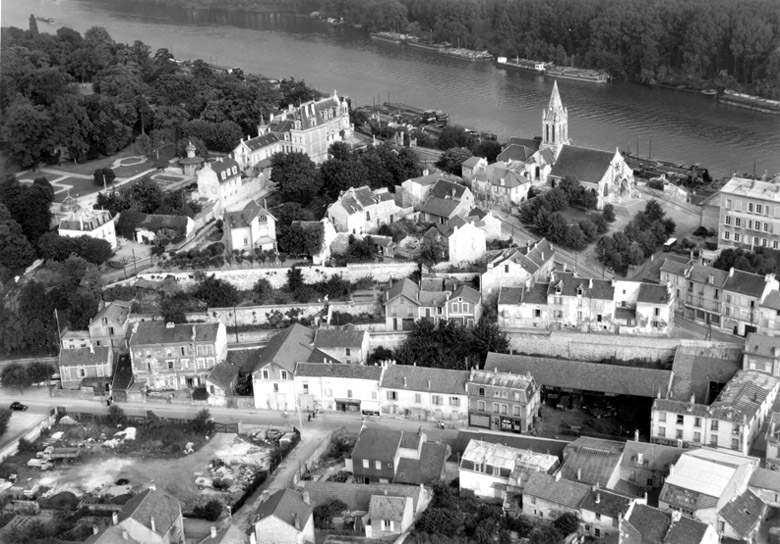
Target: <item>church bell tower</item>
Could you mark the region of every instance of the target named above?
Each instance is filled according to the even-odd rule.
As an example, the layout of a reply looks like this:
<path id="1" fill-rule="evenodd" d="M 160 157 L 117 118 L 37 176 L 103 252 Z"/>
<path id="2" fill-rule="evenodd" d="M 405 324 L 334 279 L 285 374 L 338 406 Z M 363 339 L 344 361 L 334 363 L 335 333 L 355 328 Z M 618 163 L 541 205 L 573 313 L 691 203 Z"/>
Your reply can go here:
<path id="1" fill-rule="evenodd" d="M 568 130 L 568 110 L 563 106 L 556 81 L 555 80 L 554 85 L 548 106 L 543 112 L 542 143 L 540 147 L 552 149 L 557 157 L 563 145 L 569 145 Z"/>

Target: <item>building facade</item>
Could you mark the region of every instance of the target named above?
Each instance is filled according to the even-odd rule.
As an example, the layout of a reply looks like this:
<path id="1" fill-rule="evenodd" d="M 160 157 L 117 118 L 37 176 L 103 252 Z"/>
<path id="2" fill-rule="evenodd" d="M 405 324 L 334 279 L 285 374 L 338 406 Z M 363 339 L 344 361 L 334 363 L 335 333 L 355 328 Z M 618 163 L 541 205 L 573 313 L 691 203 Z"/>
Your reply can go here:
<path id="1" fill-rule="evenodd" d="M 256 248 L 268 251 L 276 249 L 276 219 L 264 208 L 260 206 L 254 201 L 250 201 L 242 210 L 224 213 L 224 222 L 227 232 L 228 250 L 246 252 L 247 255 L 253 255 Z"/>
<path id="2" fill-rule="evenodd" d="M 720 247 L 751 249 L 755 247 L 765 247 L 776 250 L 780 248 L 780 193 L 777 192 L 778 178 L 768 181 L 748 179 L 735 176 L 720 190 L 720 214 L 718 224 L 718 243 Z"/>
<path id="3" fill-rule="evenodd" d="M 338 232 L 343 232 L 361 236 L 377 229 L 382 225 L 389 224 L 401 219 L 403 215 L 403 209 L 398 207 L 392 194 L 385 188 L 372 190 L 367 186 L 356 188 L 352 187 L 343 192 L 337 200 L 329 206 L 326 215 Z"/>
<path id="4" fill-rule="evenodd" d="M 92 344 L 97 347 L 104 346 L 109 346 L 114 350 L 122 352 L 126 352 L 128 348 L 127 340 L 127 336 L 131 306 L 130 302 L 116 300 L 106 304 L 90 321 L 89 326 L 89 334 Z"/>
<path id="5" fill-rule="evenodd" d="M 509 248 L 500 252 L 487 262 L 487 270 L 481 275 L 481 291 L 484 295 L 496 292 L 502 287 L 522 287 L 528 283 L 539 282 L 549 277 L 553 267 L 554 259 L 554 247 L 545 238 L 534 244 L 519 248 Z"/>
<path id="6" fill-rule="evenodd" d="M 520 375 L 486 370 L 471 370 L 467 386 L 469 402 L 469 425 L 493 430 L 526 433 L 532 428 L 540 405 L 540 388 L 531 376 Z"/>
<path id="7" fill-rule="evenodd" d="M 78 209 L 59 221 L 59 236 L 77 238 L 83 236 L 87 236 L 108 242 L 112 250 L 118 248 L 114 220 L 108 210 L 98 210 Z"/>
<path id="8" fill-rule="evenodd" d="M 225 157 L 207 164 L 198 171 L 197 178 L 198 193 L 202 197 L 215 202 L 215 214 L 219 215 L 237 206 L 243 206 L 247 201 L 259 197 L 263 184 L 261 177 L 243 176 L 238 162 L 229 157 Z"/>
<path id="9" fill-rule="evenodd" d="M 270 160 L 274 153 L 281 152 L 282 148 L 281 143 L 276 135 L 261 127 L 257 136 L 253 138 L 242 138 L 232 153 L 232 157 L 237 161 L 243 171 L 260 166 L 261 167 L 266 163 L 270 165 Z"/>
<path id="10" fill-rule="evenodd" d="M 366 414 L 378 414 L 380 410 L 380 381 L 385 367 L 374 366 L 317 363 L 297 363 L 294 375 L 294 382 L 299 406 L 301 410 L 310 412 L 320 410 L 351 412 Z"/>
<path id="11" fill-rule="evenodd" d="M 59 371 L 63 389 L 77 389 L 85 378 L 104 378 L 108 379 L 112 376 L 113 368 L 113 350 L 108 346 L 96 347 L 92 345 L 86 348 L 68 349 L 60 350 L 59 361 Z"/>
<path id="12" fill-rule="evenodd" d="M 383 413 L 402 415 L 408 418 L 425 421 L 432 419 L 441 421 L 446 420 L 465 421 L 468 413 L 468 398 L 466 390 L 466 383 L 469 375 L 468 371 L 451 370 L 404 365 L 388 364 L 384 370 L 380 385 L 380 395 Z"/>

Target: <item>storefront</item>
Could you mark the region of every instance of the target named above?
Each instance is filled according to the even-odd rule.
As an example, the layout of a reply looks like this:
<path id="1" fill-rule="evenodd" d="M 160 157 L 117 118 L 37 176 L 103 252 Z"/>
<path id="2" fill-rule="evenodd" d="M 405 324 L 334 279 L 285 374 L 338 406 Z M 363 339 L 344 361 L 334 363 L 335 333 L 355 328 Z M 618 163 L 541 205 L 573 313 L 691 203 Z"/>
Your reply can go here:
<path id="1" fill-rule="evenodd" d="M 381 416 L 381 409 L 380 405 L 378 401 L 373 401 L 362 400 L 361 403 L 361 414 L 368 416 Z"/>
<path id="2" fill-rule="evenodd" d="M 344 412 L 360 412 L 360 400 L 354 399 L 339 399 L 335 399 L 336 405 L 336 410 Z"/>

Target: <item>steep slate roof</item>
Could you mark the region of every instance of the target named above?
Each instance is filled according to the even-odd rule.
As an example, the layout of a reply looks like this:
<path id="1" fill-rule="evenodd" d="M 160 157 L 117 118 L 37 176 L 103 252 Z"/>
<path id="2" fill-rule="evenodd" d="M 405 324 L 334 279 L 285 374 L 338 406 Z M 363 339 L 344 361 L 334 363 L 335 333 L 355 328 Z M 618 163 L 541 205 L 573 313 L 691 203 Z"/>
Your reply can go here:
<path id="1" fill-rule="evenodd" d="M 587 510 L 604 516 L 608 516 L 614 519 L 618 519 L 621 516 L 625 515 L 629 508 L 633 499 L 624 496 L 604 489 L 593 490 L 592 487 L 590 491 L 580 503 L 580 509 Z"/>
<path id="2" fill-rule="evenodd" d="M 407 497 L 400 497 L 380 495 L 373 495 L 370 500 L 369 507 L 369 514 L 372 520 L 385 520 L 402 521 L 407 501 L 411 500 Z"/>
<path id="3" fill-rule="evenodd" d="M 315 348 L 359 348 L 363 345 L 363 341 L 368 333 L 365 331 L 360 331 L 352 329 L 316 329 L 313 344 Z"/>
<path id="4" fill-rule="evenodd" d="M 223 389 L 228 389 L 233 381 L 239 375 L 239 367 L 230 364 L 226 362 L 216 364 L 208 376 L 207 381 Z"/>
<path id="5" fill-rule="evenodd" d="M 577 296 L 578 290 L 582 290 L 582 297 L 587 298 L 606 300 L 614 300 L 614 286 L 610 280 L 605 280 L 589 278 L 581 278 L 572 273 L 555 271 L 552 275 L 549 284 L 548 295 L 559 294 L 559 290 L 561 296 Z"/>
<path id="6" fill-rule="evenodd" d="M 662 489 L 659 500 L 669 504 L 675 507 L 689 511 L 694 511 L 716 507 L 719 499 L 710 495 L 681 487 L 667 482 Z"/>
<path id="7" fill-rule="evenodd" d="M 389 302 L 401 295 L 404 296 L 416 304 L 418 304 L 417 297 L 419 290 L 418 285 L 413 281 L 407 278 L 402 279 L 394 282 L 387 292 L 385 304 Z"/>
<path id="8" fill-rule="evenodd" d="M 686 271 L 689 266 L 687 263 L 683 263 L 667 258 L 666 257 L 660 269 L 660 272 L 666 272 L 673 275 L 678 276 L 684 276 Z"/>
<path id="9" fill-rule="evenodd" d="M 312 349 L 311 343 L 314 337 L 315 331 L 299 324 L 294 324 L 271 338 L 259 357 L 254 371 L 255 373 L 264 367 L 272 363 L 276 364 L 289 372 L 293 372 L 296 363 L 306 361 L 310 356 Z"/>
<path id="10" fill-rule="evenodd" d="M 615 153 L 568 145 L 564 145 L 561 150 L 549 175 L 556 178 L 564 178 L 570 175 L 579 181 L 597 183 L 608 170 Z"/>
<path id="11" fill-rule="evenodd" d="M 231 179 L 234 175 L 238 175 L 240 171 L 238 163 L 234 160 L 228 157 L 223 158 L 209 163 L 209 167 L 217 174 L 217 178 L 220 183 Z M 222 178 L 222 172 L 226 172 L 226 176 L 224 180 Z M 234 170 L 237 174 L 233 174 Z"/>
<path id="12" fill-rule="evenodd" d="M 630 440 L 625 443 L 621 466 L 626 467 L 640 467 L 656 471 L 668 470 L 669 466 L 674 464 L 678 461 L 684 450 L 676 447 Z M 638 455 L 642 455 L 642 462 L 640 465 Z"/>
<path id="13" fill-rule="evenodd" d="M 749 483 L 750 487 L 769 490 L 777 493 L 780 492 L 780 472 L 770 470 L 763 468 L 756 468 L 751 475 Z"/>
<path id="14" fill-rule="evenodd" d="M 525 162 L 532 157 L 538 148 L 533 148 L 523 145 L 510 143 L 496 158 L 496 162 L 506 162 L 510 160 L 521 162 Z"/>
<path id="15" fill-rule="evenodd" d="M 539 385 L 572 389 L 655 398 L 659 390 L 665 395 L 672 376 L 672 371 L 632 367 L 627 367 L 577 361 L 572 361 L 550 358 L 491 353 L 487 355 L 485 368 L 496 369 L 500 372 L 509 372 L 523 375 L 529 373 Z"/>
<path id="16" fill-rule="evenodd" d="M 66 230 L 74 230 L 88 232 L 96 229 L 112 220 L 111 214 L 106 210 L 101 210 L 79 209 L 59 221 L 59 229 Z"/>
<path id="17" fill-rule="evenodd" d="M 751 420 L 758 412 L 761 406 L 773 389 L 777 387 L 780 377 L 773 376 L 759 371 L 751 370 L 740 370 L 728 383 L 710 407 L 713 417 L 723 420 L 734 421 Z"/>
<path id="18" fill-rule="evenodd" d="M 451 294 L 450 301 L 458 298 L 462 298 L 475 304 L 479 303 L 481 299 L 481 293 L 475 289 L 471 287 L 465 285 L 461 285 Z"/>
<path id="19" fill-rule="evenodd" d="M 243 209 L 243 210 L 225 213 L 225 222 L 230 229 L 245 228 L 251 224 L 255 217 L 259 217 L 260 223 L 265 223 L 270 215 L 268 211 L 259 205 L 254 201 L 250 201 Z"/>
<path id="20" fill-rule="evenodd" d="M 733 274 L 729 271 L 729 276 L 723 288 L 726 291 L 730 291 L 749 296 L 758 297 L 762 295 L 766 282 L 766 277 L 763 275 L 746 272 L 739 270 L 733 269 Z"/>
<path id="21" fill-rule="evenodd" d="M 307 505 L 299 493 L 289 489 L 282 489 L 271 495 L 265 502 L 261 503 L 256 512 L 257 521 L 273 516 L 280 520 L 285 522 L 294 527 L 296 518 L 299 521 L 300 527 L 304 527 L 313 513 L 311 506 Z"/>
<path id="22" fill-rule="evenodd" d="M 403 433 L 399 431 L 384 429 L 364 427 L 361 431 L 352 453 L 352 459 L 386 460 L 389 461 L 393 459 L 398 448 L 400 446 Z"/>
<path id="23" fill-rule="evenodd" d="M 419 206 L 419 211 L 440 217 L 450 218 L 460 203 L 460 201 L 449 198 L 445 199 L 432 195 L 427 198 L 423 204 Z"/>
<path id="24" fill-rule="evenodd" d="M 488 172 L 490 175 L 490 185 L 510 188 L 514 188 L 525 184 L 529 184 L 530 182 L 522 172 L 517 172 L 509 167 L 506 163 L 500 162 L 496 162 L 488 167 Z"/>
<path id="25" fill-rule="evenodd" d="M 61 349 L 59 363 L 61 367 L 71 367 L 85 365 L 90 366 L 104 364 L 108 362 L 110 347 L 106 346 L 100 346 L 100 347 L 68 349 Z"/>
<path id="26" fill-rule="evenodd" d="M 305 377 L 325 377 L 354 379 L 369 380 L 378 382 L 382 374 L 383 367 L 379 366 L 354 365 L 299 362 L 296 366 L 295 375 Z"/>
<path id="27" fill-rule="evenodd" d="M 434 483 L 441 480 L 442 473 L 447 459 L 450 455 L 450 448 L 445 444 L 425 441 L 421 448 L 419 460 L 415 459 L 400 458 L 396 472 L 394 482 L 404 484 L 417 485 L 421 484 L 426 485 Z"/>
<path id="28" fill-rule="evenodd" d="M 562 478 L 558 479 L 545 473 L 539 472 L 531 472 L 528 477 L 525 483 L 523 494 L 532 497 L 539 498 L 570 509 L 578 509 L 583 499 L 587 496 L 591 489 L 589 485 L 584 484 Z"/>
<path id="29" fill-rule="evenodd" d="M 723 287 L 728 278 L 728 271 L 721 270 L 710 266 L 703 265 L 698 263 L 695 263 L 686 270 L 686 278 L 692 281 L 700 283 L 708 283 L 717 287 Z"/>
<path id="30" fill-rule="evenodd" d="M 553 246 L 544 238 L 532 246 L 519 248 L 509 248 L 504 251 L 490 263 L 494 268 L 500 266 L 507 260 L 521 265 L 524 269 L 530 273 L 534 273 L 546 263 L 553 258 L 554 250 Z"/>
<path id="31" fill-rule="evenodd" d="M 215 342 L 219 328 L 219 323 L 200 323 L 176 324 L 171 327 L 161 321 L 149 321 L 137 323 L 138 327 L 132 335 L 130 345 L 135 346 L 158 345 L 187 343 L 192 341 L 199 342 Z"/>
<path id="32" fill-rule="evenodd" d="M 371 496 L 376 495 L 400 496 L 412 498 L 413 508 L 415 512 L 422 493 L 421 486 L 413 486 L 398 484 L 392 484 L 372 483 L 368 484 L 344 483 L 321 481 L 303 481 L 299 483 L 309 495 L 312 505 L 319 505 L 337 499 L 345 503 L 349 511 L 359 511 L 368 512 Z"/>
<path id="33" fill-rule="evenodd" d="M 126 301 L 116 300 L 106 304 L 90 321 L 90 324 L 94 323 L 106 317 L 109 321 L 125 322 L 130 313 L 132 303 Z"/>
<path id="34" fill-rule="evenodd" d="M 707 524 L 683 515 L 676 521 L 672 521 L 672 514 L 649 506 L 637 503 L 633 507 L 626 521 L 639 532 L 642 537 L 642 544 L 699 544 L 708 528 Z"/>
<path id="35" fill-rule="evenodd" d="M 358 188 L 350 188 L 341 195 L 335 204 L 340 203 L 343 208 L 351 215 L 357 213 L 361 213 L 366 208 L 377 204 L 381 202 L 394 200 L 393 195 L 388 192 L 387 189 L 377 189 L 373 191 L 367 186 L 362 186 Z"/>
<path id="36" fill-rule="evenodd" d="M 499 292 L 498 301 L 498 305 L 512 305 L 519 304 L 522 296 L 525 289 L 521 287 L 501 287 Z M 545 302 L 546 300 L 546 288 L 545 290 Z"/>
<path id="37" fill-rule="evenodd" d="M 467 159 L 460 164 L 464 167 L 471 168 L 472 168 L 479 164 L 480 160 L 482 160 L 482 157 L 474 156 L 472 156 Z"/>
<path id="38" fill-rule="evenodd" d="M 431 195 L 442 199 L 454 199 L 458 201 L 462 198 L 467 188 L 465 185 L 444 179 L 439 179 L 431 190 Z"/>
<path id="39" fill-rule="evenodd" d="M 749 490 L 734 498 L 721 508 L 719 514 L 736 532 L 740 536 L 746 538 L 754 531 L 762 519 L 767 507 L 762 500 L 751 491 Z"/>
<path id="40" fill-rule="evenodd" d="M 690 544 L 694 543 L 698 544 L 702 541 L 709 526 L 704 523 L 686 516 L 681 516 L 679 520 L 673 523 L 667 533 L 663 544 Z"/>
<path id="41" fill-rule="evenodd" d="M 209 533 L 203 540 L 198 541 L 198 544 L 246 544 L 248 541 L 248 537 L 246 533 L 236 525 L 230 525 L 216 533 L 218 534 L 213 539 Z M 119 539 L 115 542 L 121 542 Z"/>
<path id="42" fill-rule="evenodd" d="M 780 290 L 771 290 L 760 304 L 761 307 L 763 307 L 780 311 Z"/>
<path id="43" fill-rule="evenodd" d="M 730 380 L 742 366 L 742 354 L 743 348 L 740 344 L 722 343 L 715 343 L 710 341 L 688 340 L 682 340 L 676 349 L 672 369 L 674 376 L 672 387 L 672 394 L 674 399 L 687 402 L 693 393 L 698 404 L 714 400 L 705 398 L 709 390 L 709 381 L 724 384 Z"/>
<path id="44" fill-rule="evenodd" d="M 150 529 L 151 529 L 151 518 L 154 518 L 156 532 L 161 535 L 166 533 L 177 520 L 181 514 L 181 504 L 178 499 L 161 490 L 149 488 L 130 499 L 123 507 L 118 516 L 120 523 L 127 519 L 132 519 Z"/>
<path id="45" fill-rule="evenodd" d="M 324 363 L 334 365 L 341 365 L 343 364 L 339 359 L 335 358 L 318 348 L 313 348 L 308 358 L 304 361 L 299 362 L 312 363 Z"/>
<path id="46" fill-rule="evenodd" d="M 252 151 L 256 151 L 262 148 L 275 143 L 279 141 L 278 137 L 274 133 L 270 132 L 265 134 L 252 138 L 242 142 L 245 145 Z"/>
<path id="47" fill-rule="evenodd" d="M 263 348 L 250 348 L 252 349 L 228 350 L 226 362 L 239 368 L 242 373 L 248 374 L 253 372 Z"/>
<path id="48" fill-rule="evenodd" d="M 647 283 L 641 283 L 638 292 L 637 303 L 658 304 L 667 304 L 669 301 L 671 296 L 666 285 L 659 285 Z"/>
<path id="49" fill-rule="evenodd" d="M 584 437 L 580 437 L 565 448 L 564 453 L 564 462 L 561 469 L 563 477 L 573 481 L 579 481 L 589 484 L 598 484 L 605 488 L 617 469 L 623 455 L 624 443 L 614 441 Z"/>
<path id="50" fill-rule="evenodd" d="M 550 290 L 550 283 L 536 283 L 528 289 L 523 289 L 522 296 L 520 303 L 526 304 L 545 305 L 548 303 L 548 293 Z"/>
<path id="51" fill-rule="evenodd" d="M 537 139 L 516 137 L 511 137 L 507 143 L 505 148 L 513 145 L 517 145 L 524 146 L 530 148 L 534 150 L 538 150 L 541 143 L 541 139 Z"/>
<path id="52" fill-rule="evenodd" d="M 433 393 L 449 395 L 466 395 L 466 383 L 469 378 L 469 371 L 464 371 L 394 364 L 387 367 L 382 378 L 381 388 L 416 391 L 429 391 Z"/>

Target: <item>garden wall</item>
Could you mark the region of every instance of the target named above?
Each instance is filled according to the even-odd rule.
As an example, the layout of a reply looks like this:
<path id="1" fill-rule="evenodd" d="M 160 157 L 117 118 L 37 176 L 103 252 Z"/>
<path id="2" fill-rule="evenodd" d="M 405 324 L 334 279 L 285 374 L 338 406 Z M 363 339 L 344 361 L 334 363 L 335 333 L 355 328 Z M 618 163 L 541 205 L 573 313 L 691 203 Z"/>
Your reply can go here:
<path id="1" fill-rule="evenodd" d="M 370 335 L 369 345 L 369 349 L 373 350 L 381 346 L 391 349 L 398 347 L 404 342 L 409 334 L 409 331 L 395 331 L 391 332 L 375 332 Z"/>
<path id="2" fill-rule="evenodd" d="M 340 276 L 345 280 L 353 282 L 363 278 L 371 278 L 375 281 L 383 283 L 406 277 L 418 270 L 418 265 L 413 262 L 408 263 L 386 263 L 350 264 L 344 267 L 305 266 L 300 268 L 302 272 L 304 282 L 310 284 L 326 280 L 333 276 Z M 229 282 L 239 289 L 244 290 L 250 290 L 259 279 L 267 279 L 274 288 L 281 288 L 287 284 L 287 274 L 290 268 L 272 267 L 256 267 L 248 268 L 202 270 L 203 273 Z M 160 271 L 138 274 L 139 278 L 151 281 L 161 281 L 168 277 L 172 277 L 184 285 L 195 285 L 194 272 L 189 271 L 185 272 L 167 271 Z"/>
<path id="3" fill-rule="evenodd" d="M 205 312 L 191 312 L 186 314 L 187 321 L 222 322 L 228 327 L 247 325 L 263 325 L 268 323 L 268 314 L 275 311 L 285 314 L 290 311 L 298 310 L 300 318 L 309 318 L 320 315 L 325 311 L 326 303 L 298 303 L 282 305 L 243 306 L 234 308 L 210 308 Z M 352 315 L 373 314 L 381 313 L 381 307 L 374 303 L 331 302 L 327 304 L 331 310 Z"/>
<path id="4" fill-rule="evenodd" d="M 661 360 L 673 357 L 676 349 L 680 343 L 680 339 L 640 337 L 578 333 L 556 331 L 538 334 L 523 332 L 507 331 L 510 341 L 510 348 L 513 353 L 554 357 L 585 361 L 598 361 L 602 359 L 613 357 L 619 360 L 641 359 L 650 360 Z"/>
<path id="5" fill-rule="evenodd" d="M 16 454 L 18 450 L 19 441 L 22 439 L 32 442 L 38 439 L 41 433 L 42 429 L 51 427 L 51 425 L 56 421 L 56 415 L 53 409 L 48 416 L 22 436 L 12 441 L 3 448 L 0 452 L 0 462 L 4 462 L 7 458 Z"/>

